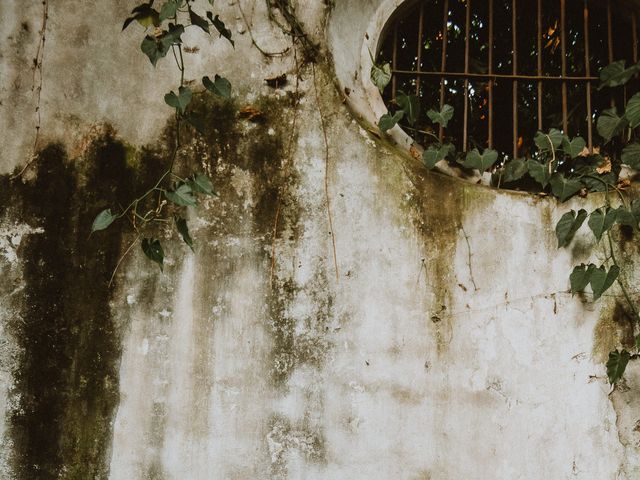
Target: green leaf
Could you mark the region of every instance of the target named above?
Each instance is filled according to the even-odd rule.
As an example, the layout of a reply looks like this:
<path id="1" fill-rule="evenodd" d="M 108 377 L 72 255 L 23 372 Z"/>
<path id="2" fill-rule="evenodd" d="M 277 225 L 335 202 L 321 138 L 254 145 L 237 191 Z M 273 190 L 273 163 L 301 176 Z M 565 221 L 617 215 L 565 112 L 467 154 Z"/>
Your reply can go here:
<path id="1" fill-rule="evenodd" d="M 617 350 L 610 352 L 608 360 L 606 364 L 606 369 L 608 378 L 611 385 L 615 384 L 622 378 L 631 356 L 629 352 L 624 349 L 620 352 Z"/>
<path id="2" fill-rule="evenodd" d="M 190 247 L 193 252 L 194 250 L 193 245 L 193 241 L 191 237 L 189 232 L 187 223 L 185 219 L 176 215 L 174 216 L 176 227 L 182 238 L 185 243 Z"/>
<path id="3" fill-rule="evenodd" d="M 540 150 L 545 152 L 553 150 L 557 150 L 562 144 L 567 137 L 560 131 L 552 128 L 546 135 L 544 132 L 539 131 L 535 134 L 534 141 L 536 145 Z"/>
<path id="4" fill-rule="evenodd" d="M 633 143 L 625 146 L 622 151 L 621 158 L 621 162 L 636 170 L 640 169 L 640 143 Z"/>
<path id="5" fill-rule="evenodd" d="M 615 108 L 604 110 L 597 120 L 597 132 L 605 139 L 607 144 L 613 138 L 622 132 L 628 124 L 628 121 L 626 117 L 619 117 Z"/>
<path id="6" fill-rule="evenodd" d="M 111 209 L 105 209 L 98 214 L 95 218 L 92 225 L 91 233 L 98 231 L 103 230 L 110 226 L 119 216 L 112 214 Z"/>
<path id="7" fill-rule="evenodd" d="M 527 161 L 527 164 L 529 175 L 544 188 L 547 186 L 551 177 L 550 167 L 549 163 L 544 164 L 532 159 Z"/>
<path id="8" fill-rule="evenodd" d="M 589 226 L 598 241 L 600 241 L 602 235 L 612 227 L 616 219 L 616 212 L 614 209 L 606 208 L 599 208 L 591 213 L 588 223 Z"/>
<path id="9" fill-rule="evenodd" d="M 422 157 L 423 162 L 428 169 L 433 169 L 438 162 L 453 154 L 455 151 L 455 147 L 451 144 L 446 144 L 438 147 L 431 145 L 423 152 Z"/>
<path id="10" fill-rule="evenodd" d="M 633 214 L 632 211 L 627 210 L 624 206 L 620 206 L 615 210 L 616 218 L 616 223 L 627 226 L 637 229 L 639 224 L 638 217 Z"/>
<path id="11" fill-rule="evenodd" d="M 168 31 L 164 31 L 164 32 L 160 38 L 160 40 L 168 49 L 172 45 L 178 45 L 182 43 L 181 36 L 185 31 L 184 26 L 180 24 L 176 24 L 170 23 L 169 26 Z"/>
<path id="12" fill-rule="evenodd" d="M 404 110 L 398 110 L 393 116 L 388 113 L 383 115 L 378 122 L 378 126 L 383 133 L 385 133 L 392 128 L 403 118 L 404 114 Z"/>
<path id="13" fill-rule="evenodd" d="M 160 243 L 158 239 L 150 238 L 143 238 L 141 245 L 143 251 L 146 256 L 151 260 L 157 262 L 162 272 L 163 270 L 164 253 Z"/>
<path id="14" fill-rule="evenodd" d="M 635 128 L 640 125 L 640 91 L 630 98 L 625 108 L 625 116 L 629 122 L 629 126 L 632 128 Z"/>
<path id="15" fill-rule="evenodd" d="M 228 29 L 226 27 L 223 21 L 219 19 L 219 15 L 213 16 L 211 12 L 207 12 L 207 16 L 213 25 L 218 31 L 221 37 L 226 38 L 234 47 L 234 42 L 232 39 L 232 32 Z"/>
<path id="16" fill-rule="evenodd" d="M 386 63 L 380 66 L 373 62 L 371 70 L 370 77 L 372 81 L 376 86 L 381 94 L 389 83 L 391 79 L 391 67 L 390 63 Z"/>
<path id="17" fill-rule="evenodd" d="M 206 20 L 202 17 L 197 14 L 189 7 L 188 8 L 189 16 L 191 24 L 197 26 L 207 33 L 211 33 L 209 31 L 209 26 Z"/>
<path id="18" fill-rule="evenodd" d="M 637 335 L 635 338 L 635 344 L 636 350 L 640 351 L 640 335 Z"/>
<path id="19" fill-rule="evenodd" d="M 583 138 L 578 136 L 570 141 L 565 137 L 563 140 L 562 147 L 563 151 L 573 159 L 576 158 L 582 154 L 586 146 L 586 142 Z"/>
<path id="20" fill-rule="evenodd" d="M 601 266 L 592 270 L 590 278 L 590 284 L 592 289 L 594 301 L 598 300 L 604 292 L 610 288 L 619 275 L 619 267 L 613 264 L 608 272 L 604 266 Z"/>
<path id="21" fill-rule="evenodd" d="M 167 199 L 175 204 L 183 206 L 192 206 L 196 204 L 196 200 L 193 194 L 191 186 L 185 183 L 181 183 L 174 191 L 165 191 L 165 196 Z"/>
<path id="22" fill-rule="evenodd" d="M 155 67 L 158 60 L 166 56 L 170 48 L 165 42 L 159 41 L 152 37 L 148 35 L 144 37 L 144 38 L 141 44 L 141 49 L 149 59 L 154 67 Z"/>
<path id="23" fill-rule="evenodd" d="M 420 110 L 420 104 L 419 100 L 417 96 L 413 94 L 407 95 L 403 91 L 398 91 L 396 97 L 396 102 L 401 109 L 405 112 L 405 117 L 410 125 L 414 125 L 417 120 L 419 116 Z"/>
<path id="24" fill-rule="evenodd" d="M 631 78 L 638 70 L 638 65 L 634 65 L 625 70 L 625 60 L 621 60 L 612 63 L 600 70 L 600 82 L 599 90 L 605 87 L 614 87 L 622 85 L 628 82 Z"/>
<path id="25" fill-rule="evenodd" d="M 150 2 L 139 5 L 132 10 L 132 16 L 126 19 L 121 30 L 125 30 L 133 21 L 137 21 L 141 25 L 146 28 L 160 25 L 159 13 L 151 7 L 153 2 Z"/>
<path id="26" fill-rule="evenodd" d="M 439 112 L 432 109 L 427 112 L 428 116 L 433 123 L 438 124 L 444 128 L 448 127 L 447 126 L 449 121 L 453 118 L 454 109 L 451 105 L 445 104 Z"/>
<path id="27" fill-rule="evenodd" d="M 515 159 L 506 163 L 504 174 L 504 181 L 507 183 L 512 182 L 518 180 L 524 176 L 528 171 L 528 167 L 527 162 L 523 159 Z"/>
<path id="28" fill-rule="evenodd" d="M 490 149 L 485 149 L 481 155 L 478 149 L 474 149 L 467 153 L 465 160 L 463 164 L 465 167 L 480 170 L 478 171 L 483 172 L 490 168 L 498 159 L 498 152 L 494 150 Z"/>
<path id="29" fill-rule="evenodd" d="M 578 229 L 581 227 L 588 215 L 586 210 L 580 209 L 577 213 L 573 210 L 565 213 L 558 222 L 555 230 L 558 241 L 558 248 L 568 246 Z"/>
<path id="30" fill-rule="evenodd" d="M 209 195 L 216 195 L 213 185 L 210 179 L 205 175 L 201 173 L 197 173 L 188 180 L 189 185 L 194 192 L 201 193 Z"/>
<path id="31" fill-rule="evenodd" d="M 595 270 L 595 265 L 591 264 L 588 265 L 582 264 L 575 267 L 570 275 L 570 281 L 572 295 L 573 294 L 583 291 L 590 282 L 592 272 Z"/>
<path id="32" fill-rule="evenodd" d="M 161 22 L 169 18 L 174 18 L 179 7 L 179 2 L 173 0 L 169 0 L 164 3 L 161 8 L 159 16 L 159 19 Z"/>
<path id="33" fill-rule="evenodd" d="M 206 89 L 217 95 L 227 99 L 231 98 L 231 83 L 227 79 L 215 74 L 213 82 L 208 76 L 204 76 L 202 79 L 203 84 Z"/>
<path id="34" fill-rule="evenodd" d="M 576 180 L 566 179 L 562 173 L 554 173 L 549 180 L 553 195 L 557 197 L 562 202 L 566 201 L 569 198 L 579 192 L 582 188 L 582 183 Z"/>
<path id="35" fill-rule="evenodd" d="M 180 113 L 184 114 L 186 108 L 191 101 L 192 97 L 192 92 L 188 87 L 180 86 L 178 96 L 172 91 L 164 96 L 165 101 L 168 105 L 177 109 Z"/>

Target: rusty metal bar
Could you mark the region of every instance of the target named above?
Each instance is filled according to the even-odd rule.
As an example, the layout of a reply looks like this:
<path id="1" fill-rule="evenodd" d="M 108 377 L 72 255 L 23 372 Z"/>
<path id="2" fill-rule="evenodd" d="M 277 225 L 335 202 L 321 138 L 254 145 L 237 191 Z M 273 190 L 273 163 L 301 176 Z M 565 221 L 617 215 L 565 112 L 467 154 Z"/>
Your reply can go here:
<path id="1" fill-rule="evenodd" d="M 562 126 L 564 134 L 568 134 L 568 121 L 567 90 L 567 83 L 566 78 L 567 74 L 566 55 L 566 0 L 560 0 L 561 16 L 561 53 L 562 77 L 565 79 L 562 83 Z"/>
<path id="2" fill-rule="evenodd" d="M 614 60 L 613 40 L 612 25 L 612 13 L 611 0 L 607 0 L 607 33 L 608 55 L 608 63 L 611 64 Z M 616 103 L 613 95 L 611 95 L 611 107 L 615 108 Z"/>
<path id="3" fill-rule="evenodd" d="M 613 37 L 612 28 L 612 13 L 611 0 L 608 0 L 607 5 L 607 27 L 608 49 L 608 60 L 611 64 L 614 60 Z"/>
<path id="4" fill-rule="evenodd" d="M 465 32 L 465 50 L 464 69 L 465 73 L 464 86 L 464 98 L 463 131 L 463 139 L 462 146 L 463 152 L 467 152 L 467 147 L 469 106 L 469 79 L 468 75 L 469 71 L 469 52 L 471 5 L 471 0 L 466 0 L 466 9 Z"/>
<path id="5" fill-rule="evenodd" d="M 398 39 L 398 22 L 395 22 L 394 27 L 393 49 L 392 56 L 392 72 L 397 70 L 397 61 Z M 397 75 L 392 73 L 392 98 L 394 101 L 396 97 L 397 85 Z"/>
<path id="6" fill-rule="evenodd" d="M 514 78 L 517 74 L 517 0 L 512 0 L 512 47 L 513 53 L 512 57 L 513 77 L 514 75 L 512 94 L 512 105 L 513 127 L 513 159 L 517 159 L 518 147 L 518 104 L 517 100 L 518 88 L 518 81 Z"/>
<path id="7" fill-rule="evenodd" d="M 416 58 L 417 60 L 417 73 L 421 72 L 422 50 L 423 35 L 424 23 L 424 2 L 422 2 L 420 6 L 418 35 L 417 52 Z M 421 78 L 418 74 L 416 77 L 416 96 L 420 97 L 420 82 Z"/>
<path id="8" fill-rule="evenodd" d="M 488 147 L 493 149 L 493 96 L 494 78 L 490 76 L 489 78 L 488 91 L 489 100 L 488 101 L 489 105 L 488 120 Z M 494 31 L 493 33 L 494 23 L 493 0 L 489 0 L 489 42 L 488 49 L 489 47 L 488 58 L 488 71 L 489 75 L 493 75 L 493 39 Z"/>
<path id="9" fill-rule="evenodd" d="M 537 40 L 536 44 L 537 54 L 537 72 L 538 76 L 542 76 L 543 73 L 542 68 L 542 4 L 541 0 L 537 0 Z M 538 130 L 543 130 L 542 113 L 542 103 L 543 87 L 542 80 L 538 80 L 537 87 L 537 114 Z"/>
<path id="10" fill-rule="evenodd" d="M 585 61 L 585 72 L 588 77 L 591 71 L 590 64 L 589 28 L 589 17 L 588 0 L 584 0 L 584 39 Z M 591 82 L 587 82 L 586 87 L 587 118 L 587 135 L 588 137 L 587 142 L 590 153 L 593 151 L 592 113 L 591 92 Z"/>
<path id="11" fill-rule="evenodd" d="M 521 74 L 515 75 L 511 74 L 479 73 L 468 72 L 470 73 L 445 71 L 424 71 L 418 72 L 410 70 L 392 70 L 392 73 L 412 75 L 418 74 L 424 76 L 453 77 L 459 77 L 463 78 L 467 76 L 470 78 L 497 79 L 543 81 L 560 81 L 583 82 L 589 82 L 598 81 L 600 77 L 594 76 L 568 76 L 564 77 L 560 76 L 532 75 L 525 75 Z"/>
<path id="12" fill-rule="evenodd" d="M 442 36 L 442 49 L 441 68 L 441 72 L 445 72 L 446 70 L 447 36 L 448 38 L 448 22 L 449 0 L 444 0 L 444 6 Z M 444 88 L 445 86 L 445 79 L 441 73 L 440 88 L 440 110 L 444 106 L 445 96 Z M 443 137 L 444 130 L 442 126 L 440 126 L 439 131 L 439 140 L 442 141 Z"/>

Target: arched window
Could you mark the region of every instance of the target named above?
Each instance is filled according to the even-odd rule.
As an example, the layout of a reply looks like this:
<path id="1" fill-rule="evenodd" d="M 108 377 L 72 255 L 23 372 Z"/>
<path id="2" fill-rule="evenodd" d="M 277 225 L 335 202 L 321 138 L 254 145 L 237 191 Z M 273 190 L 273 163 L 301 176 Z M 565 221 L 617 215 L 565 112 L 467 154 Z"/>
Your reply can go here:
<path id="1" fill-rule="evenodd" d="M 526 156 L 532 149 L 532 142 L 536 131 L 558 128 L 570 136 L 583 136 L 590 147 L 601 143 L 593 122 L 602 110 L 625 103 L 626 89 L 613 95 L 610 89 L 598 90 L 600 69 L 615 61 L 625 60 L 627 65 L 638 62 L 637 16 L 634 2 L 603 0 L 424 0 L 417 2 L 405 2 L 389 20 L 382 34 L 376 60 L 377 64 L 390 63 L 392 79 L 383 92 L 384 101 L 392 112 L 397 91 L 416 94 L 423 108 L 419 120 L 412 126 L 402 121 L 400 125 L 422 145 L 430 143 L 428 137 L 434 135 L 454 143 L 459 150 L 494 148 L 509 157 Z M 438 109 L 445 104 L 453 105 L 455 114 L 446 130 L 433 128 L 425 113 L 428 108 Z M 637 91 L 637 86 L 629 83 L 630 91 Z"/>

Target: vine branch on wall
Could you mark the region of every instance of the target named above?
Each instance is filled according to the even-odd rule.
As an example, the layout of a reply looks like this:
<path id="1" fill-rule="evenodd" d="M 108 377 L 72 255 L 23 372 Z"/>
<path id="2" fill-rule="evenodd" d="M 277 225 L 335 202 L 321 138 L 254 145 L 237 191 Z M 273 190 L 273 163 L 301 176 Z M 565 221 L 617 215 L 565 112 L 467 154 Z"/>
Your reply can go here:
<path id="1" fill-rule="evenodd" d="M 41 113 L 40 109 L 41 101 L 41 95 L 43 83 L 43 64 L 45 48 L 46 34 L 48 15 L 48 0 L 42 0 L 42 20 L 41 27 L 39 31 L 39 39 L 36 54 L 33 60 L 33 71 L 31 92 L 35 92 L 36 99 L 35 114 L 35 121 L 36 119 L 34 142 L 28 161 L 19 172 L 10 178 L 13 179 L 21 177 L 36 158 L 36 153 L 39 141 L 41 125 Z"/>

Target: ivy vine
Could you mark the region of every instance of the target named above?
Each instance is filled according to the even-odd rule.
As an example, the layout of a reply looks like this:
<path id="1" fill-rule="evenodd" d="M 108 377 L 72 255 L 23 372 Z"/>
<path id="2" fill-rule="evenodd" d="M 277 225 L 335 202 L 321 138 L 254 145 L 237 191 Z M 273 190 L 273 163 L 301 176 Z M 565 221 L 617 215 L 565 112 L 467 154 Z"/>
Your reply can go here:
<path id="1" fill-rule="evenodd" d="M 616 283 L 619 287 L 633 317 L 634 327 L 640 323 L 639 308 L 624 280 L 623 268 L 614 244 L 614 228 L 630 229 L 636 232 L 640 230 L 640 199 L 630 200 L 628 190 L 631 183 L 629 179 L 619 177 L 624 165 L 636 171 L 640 171 L 640 143 L 637 129 L 640 125 L 640 91 L 629 99 L 621 112 L 614 107 L 603 111 L 597 119 L 596 128 L 603 142 L 601 146 L 590 150 L 582 137 L 570 138 L 560 130 L 538 131 L 534 138 L 536 151 L 527 158 L 505 158 L 500 161 L 500 153 L 491 149 L 457 152 L 453 144 L 444 142 L 431 131 L 418 130 L 431 140 L 422 152 L 422 160 L 426 168 L 433 170 L 440 161 L 455 165 L 466 171 L 491 172 L 491 185 L 498 187 L 504 185 L 527 188 L 533 183 L 539 193 L 552 195 L 564 202 L 576 195 L 586 197 L 589 192 L 604 192 L 604 203 L 590 213 L 583 209 L 567 211 L 560 219 L 555 229 L 559 249 L 568 247 L 579 229 L 586 223 L 594 237 L 596 246 L 602 242 L 605 252 L 604 263 L 597 265 L 592 263 L 575 266 L 569 276 L 571 294 L 582 293 L 589 287 L 595 302 Z M 383 135 L 400 122 L 411 131 L 421 111 L 418 96 L 397 91 L 391 110 L 380 117 L 378 126 Z M 627 67 L 624 61 L 617 61 L 600 70 L 600 88 L 622 88 L 640 72 L 640 63 Z M 640 358 L 640 335 L 637 335 L 633 352 L 623 348 L 610 352 L 606 367 L 609 382 L 614 387 L 622 378 L 630 359 Z M 440 110 L 429 110 L 426 115 L 435 126 L 445 129 L 455 113 L 453 107 L 445 104 Z M 373 62 L 371 79 L 381 92 L 391 82 L 390 64 L 378 65 Z"/>
<path id="2" fill-rule="evenodd" d="M 182 37 L 186 30 L 193 27 L 208 35 L 217 31 L 218 37 L 234 45 L 231 32 L 217 14 L 207 9 L 203 15 L 193 9 L 194 0 L 168 0 L 163 2 L 158 10 L 154 8 L 154 0 L 135 7 L 124 22 L 122 31 L 135 22 L 144 28 L 144 36 L 139 47 L 154 67 L 167 56 L 172 57 L 179 72 L 179 82 L 176 89 L 164 94 L 164 102 L 175 111 L 174 145 L 168 162 L 168 167 L 159 177 L 154 185 L 124 208 L 114 212 L 110 207 L 98 213 L 93 222 L 91 233 L 107 229 L 113 222 L 123 218 L 129 219 L 137 235 L 117 264 L 116 269 L 138 241 L 145 256 L 163 269 L 165 254 L 160 240 L 148 235 L 147 227 L 156 222 L 173 223 L 184 243 L 193 250 L 194 243 L 182 212 L 185 208 L 195 206 L 199 196 L 216 195 L 212 182 L 204 173 L 195 172 L 179 175 L 175 172 L 175 160 L 181 147 L 180 130 L 184 121 L 201 134 L 204 130 L 203 119 L 191 110 L 190 106 L 194 93 L 185 80 L 185 66 Z M 215 74 L 212 79 L 208 76 L 202 77 L 202 85 L 205 91 L 226 99 L 230 99 L 232 87 L 227 79 Z M 213 7 L 213 0 L 208 3 Z"/>

